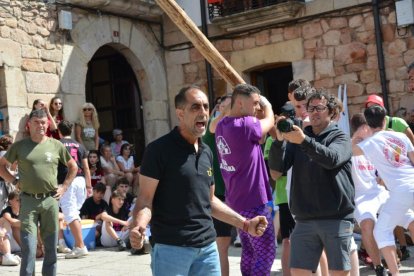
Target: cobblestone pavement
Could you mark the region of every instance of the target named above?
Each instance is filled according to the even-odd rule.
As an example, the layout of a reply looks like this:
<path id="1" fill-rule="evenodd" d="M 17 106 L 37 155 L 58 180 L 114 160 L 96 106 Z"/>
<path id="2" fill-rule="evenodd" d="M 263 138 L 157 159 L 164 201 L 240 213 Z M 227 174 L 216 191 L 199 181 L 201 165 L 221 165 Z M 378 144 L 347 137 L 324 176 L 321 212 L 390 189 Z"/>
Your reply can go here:
<path id="1" fill-rule="evenodd" d="M 93 251 L 85 258 L 68 260 L 64 259 L 64 254 L 58 254 L 58 275 L 79 276 L 116 276 L 124 275 L 133 276 L 131 275 L 147 276 L 151 276 L 150 263 L 150 254 L 141 256 L 131 255 L 128 251 L 118 252 L 116 248 L 99 248 Z M 241 276 L 239 267 L 240 263 L 240 248 L 231 247 L 229 252 L 230 258 L 230 276 Z M 414 275 L 414 247 L 410 248 L 412 258 L 403 262 L 402 261 L 401 274 L 406 275 Z M 13 267 L 0 266 L 0 275 L 14 276 L 19 274 L 19 266 Z M 271 276 L 281 275 L 280 251 L 278 248 L 277 257 L 272 268 Z M 375 275 L 374 271 L 366 267 L 360 267 L 361 275 Z M 41 275 L 41 271 L 42 259 L 36 260 L 36 275 Z"/>

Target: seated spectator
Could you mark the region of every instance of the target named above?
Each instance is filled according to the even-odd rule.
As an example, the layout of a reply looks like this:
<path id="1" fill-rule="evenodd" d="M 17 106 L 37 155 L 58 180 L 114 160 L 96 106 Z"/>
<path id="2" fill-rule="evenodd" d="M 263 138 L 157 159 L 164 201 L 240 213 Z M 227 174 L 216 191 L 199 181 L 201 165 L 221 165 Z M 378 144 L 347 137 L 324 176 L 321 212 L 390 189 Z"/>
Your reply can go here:
<path id="1" fill-rule="evenodd" d="M 114 129 L 113 131 L 113 135 L 114 141 L 110 143 L 110 145 L 113 156 L 117 156 L 120 155 L 121 151 L 121 146 L 128 143 L 127 141 L 123 140 L 123 134 L 122 130 L 118 129 Z"/>
<path id="2" fill-rule="evenodd" d="M 138 169 L 135 165 L 134 158 L 131 154 L 131 145 L 127 143 L 121 146 L 120 156 L 119 154 L 116 158 L 116 160 L 117 164 L 121 171 L 124 172 L 126 178 L 127 178 L 129 185 L 131 185 L 136 177 L 137 175 Z"/>
<path id="3" fill-rule="evenodd" d="M 0 210 L 3 210 L 7 205 L 8 198 L 8 194 L 16 189 L 16 187 L 7 183 L 0 176 Z M 6 152 L 13 142 L 13 138 L 10 134 L 5 134 L 0 137 L 0 157 L 3 157 Z M 13 165 L 8 168 L 10 172 L 10 173 L 15 174 L 15 171 L 17 166 L 17 162 L 16 161 Z"/>
<path id="4" fill-rule="evenodd" d="M 102 213 L 101 217 L 103 221 L 101 241 L 102 246 L 107 247 L 111 247 L 118 246 L 118 250 L 122 251 L 127 249 L 126 242 L 129 238 L 129 231 L 128 210 L 126 209 L 124 204 L 125 196 L 118 191 L 114 191 L 111 196 L 109 206 L 106 211 Z"/>
<path id="5" fill-rule="evenodd" d="M 101 148 L 101 153 L 100 160 L 102 168 L 104 172 L 105 184 L 106 182 L 107 187 L 107 191 L 105 194 L 104 198 L 107 202 L 109 205 L 109 199 L 111 195 L 111 190 L 114 186 L 119 177 L 120 177 L 124 176 L 124 172 L 121 171 L 118 166 L 114 156 L 113 156 L 109 145 L 103 145 Z"/>
<path id="6" fill-rule="evenodd" d="M 108 205 L 105 200 L 103 200 L 104 195 L 106 190 L 106 186 L 102 183 L 98 182 L 93 188 L 93 195 L 85 201 L 80 211 L 80 215 L 82 219 L 91 219 L 95 221 L 94 224 L 96 228 L 95 238 L 100 245 L 100 239 L 102 231 L 102 213 L 108 209 Z"/>
<path id="7" fill-rule="evenodd" d="M 133 203 L 135 197 L 129 192 L 130 186 L 130 185 L 127 178 L 125 177 L 121 177 L 123 178 L 118 179 L 116 186 L 116 191 L 117 191 L 123 195 L 125 196 L 124 204 L 125 206 L 124 207 L 129 211 Z"/>
<path id="8" fill-rule="evenodd" d="M 99 151 L 95 150 L 90 150 L 88 154 L 88 163 L 90 171 L 91 177 L 91 184 L 93 188 L 98 182 L 105 184 L 106 184 L 104 176 L 104 172 L 101 165 L 100 160 L 100 156 Z"/>
<path id="9" fill-rule="evenodd" d="M 11 252 L 16 252 L 21 250 L 20 246 L 21 242 L 20 235 L 20 227 L 21 223 L 19 219 L 20 207 L 20 194 L 16 191 L 11 191 L 8 196 L 8 207 L 3 210 L 0 215 L 0 237 L 6 244 L 0 245 L 0 254 L 3 247 L 10 248 Z M 43 242 L 40 236 L 40 232 L 38 232 L 38 237 L 36 253 L 36 258 L 41 258 L 44 254 Z M 5 242 L 1 234 L 4 229 L 7 236 L 8 242 Z"/>
<path id="10" fill-rule="evenodd" d="M 1 259 L 1 265 L 4 266 L 16 266 L 20 264 L 21 260 L 19 256 L 12 254 L 11 245 L 10 239 L 12 238 L 10 234 L 6 229 L 5 224 L 8 224 L 7 223 L 6 219 L 2 218 L 0 218 L 0 253 L 2 254 Z"/>
<path id="11" fill-rule="evenodd" d="M 71 252 L 72 251 L 67 245 L 64 239 L 64 235 L 63 231 L 66 226 L 65 224 L 63 212 L 59 212 L 58 216 L 59 222 L 58 221 L 59 226 L 58 239 L 58 243 L 57 252 L 60 253 L 64 253 L 66 254 Z"/>
<path id="12" fill-rule="evenodd" d="M 20 236 L 20 220 L 18 219 L 20 208 L 20 199 L 18 191 L 11 191 L 8 196 L 8 205 L 1 213 L 0 217 L 4 218 L 7 223 L 4 223 L 4 226 L 10 236 L 11 249 L 13 251 L 11 252 L 20 251 L 20 243 L 21 245 Z"/>

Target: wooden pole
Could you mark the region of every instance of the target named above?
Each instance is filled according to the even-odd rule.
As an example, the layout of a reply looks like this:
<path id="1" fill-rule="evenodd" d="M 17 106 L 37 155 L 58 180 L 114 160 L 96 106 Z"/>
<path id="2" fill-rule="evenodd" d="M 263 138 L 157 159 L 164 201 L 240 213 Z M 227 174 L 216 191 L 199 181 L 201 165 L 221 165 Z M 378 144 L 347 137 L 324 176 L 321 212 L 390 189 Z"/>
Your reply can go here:
<path id="1" fill-rule="evenodd" d="M 193 44 L 194 46 L 224 79 L 233 86 L 246 82 L 241 77 L 213 45 L 204 35 L 177 3 L 173 0 L 155 0 L 156 2 Z"/>

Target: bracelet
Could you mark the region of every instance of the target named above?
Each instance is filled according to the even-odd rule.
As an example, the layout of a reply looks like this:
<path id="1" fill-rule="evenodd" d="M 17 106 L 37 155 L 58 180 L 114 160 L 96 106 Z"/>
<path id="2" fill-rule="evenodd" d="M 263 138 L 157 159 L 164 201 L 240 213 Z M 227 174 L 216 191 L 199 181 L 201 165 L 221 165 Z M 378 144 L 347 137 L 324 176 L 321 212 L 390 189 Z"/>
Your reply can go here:
<path id="1" fill-rule="evenodd" d="M 250 220 L 246 218 L 244 222 L 243 223 L 243 229 L 241 229 L 245 232 L 248 232 L 248 229 L 250 224 Z"/>

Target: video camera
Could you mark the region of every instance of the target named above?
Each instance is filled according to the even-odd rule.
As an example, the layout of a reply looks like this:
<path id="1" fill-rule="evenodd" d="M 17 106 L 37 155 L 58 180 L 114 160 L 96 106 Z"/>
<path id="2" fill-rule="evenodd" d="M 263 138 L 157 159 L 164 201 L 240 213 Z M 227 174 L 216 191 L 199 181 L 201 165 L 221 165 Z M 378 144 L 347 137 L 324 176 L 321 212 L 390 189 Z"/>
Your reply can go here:
<path id="1" fill-rule="evenodd" d="M 286 117 L 286 118 L 279 120 L 277 124 L 277 129 L 281 132 L 287 133 L 293 130 L 293 125 L 300 125 L 299 121 L 295 118 L 296 116 L 294 107 L 289 103 L 287 103 L 281 107 L 281 114 L 279 114 Z"/>

